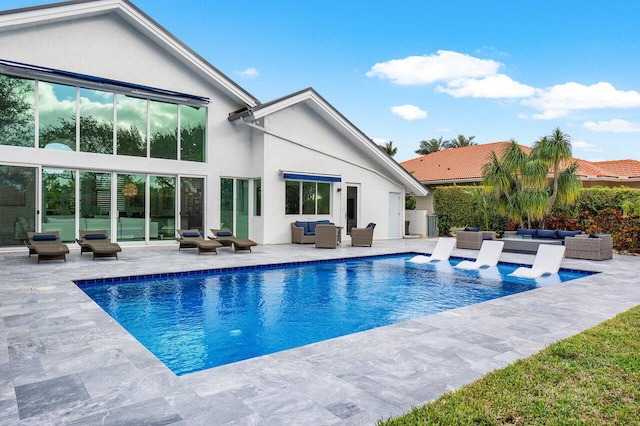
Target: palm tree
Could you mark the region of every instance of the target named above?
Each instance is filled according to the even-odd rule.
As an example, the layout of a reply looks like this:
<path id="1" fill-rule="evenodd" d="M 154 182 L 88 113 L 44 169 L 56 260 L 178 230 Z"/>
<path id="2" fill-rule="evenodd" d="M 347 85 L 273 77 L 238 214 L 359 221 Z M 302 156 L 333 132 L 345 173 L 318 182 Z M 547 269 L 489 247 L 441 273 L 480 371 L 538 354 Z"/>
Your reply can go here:
<path id="1" fill-rule="evenodd" d="M 569 143 L 569 156 L 565 155 L 568 137 L 557 129 L 551 135 L 538 141 L 530 154 L 525 153 L 517 142 L 512 139 L 499 158 L 494 151 L 483 168 L 483 183 L 494 199 L 499 210 L 510 218 L 525 223 L 530 227 L 533 221 L 543 221 L 555 205 L 567 205 L 574 202 L 581 187 L 581 182 L 576 175 L 577 165 L 573 162 L 566 166 L 572 157 Z M 549 183 L 547 177 L 550 170 L 553 177 Z"/>
<path id="2" fill-rule="evenodd" d="M 420 155 L 427 155 L 441 150 L 447 148 L 446 143 L 448 142 L 444 141 L 442 136 L 438 139 L 433 138 L 427 141 L 423 140 L 420 143 L 420 148 L 414 152 Z"/>
<path id="3" fill-rule="evenodd" d="M 389 141 L 383 144 L 379 145 L 378 145 L 382 150 L 392 157 L 396 154 L 398 149 L 397 147 L 393 147 L 393 141 Z"/>
<path id="4" fill-rule="evenodd" d="M 447 141 L 445 143 L 446 148 L 456 148 L 477 145 L 477 143 L 472 140 L 476 137 L 474 136 L 466 137 L 462 134 L 458 134 L 458 136 Z"/>
<path id="5" fill-rule="evenodd" d="M 551 192 L 548 207 L 545 213 L 549 213 L 558 200 L 563 204 L 570 204 L 574 202 L 578 194 L 581 187 L 581 182 L 575 173 L 577 167 L 572 160 L 571 137 L 567 134 L 562 132 L 559 127 L 552 131 L 550 135 L 540 138 L 535 144 L 532 153 L 532 155 L 540 160 L 552 173 Z"/>

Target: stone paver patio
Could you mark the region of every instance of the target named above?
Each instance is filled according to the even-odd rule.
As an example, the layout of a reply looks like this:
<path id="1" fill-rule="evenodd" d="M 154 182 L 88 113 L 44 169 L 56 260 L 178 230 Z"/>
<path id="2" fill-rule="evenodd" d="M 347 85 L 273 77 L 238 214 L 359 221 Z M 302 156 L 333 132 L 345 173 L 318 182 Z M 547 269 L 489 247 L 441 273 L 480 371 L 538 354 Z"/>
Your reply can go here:
<path id="1" fill-rule="evenodd" d="M 91 260 L 91 256 L 81 256 L 73 246 L 67 262 L 53 261 L 36 264 L 36 259 L 28 257 L 26 248 L 0 253 L 0 424 L 83 424 L 285 425 L 300 424 L 329 425 L 373 425 L 377 420 L 400 414 L 474 380 L 488 372 L 535 353 L 548 344 L 580 332 L 640 303 L 637 273 L 640 260 L 633 256 L 614 256 L 613 260 L 599 262 L 565 259 L 562 267 L 599 271 L 600 274 L 483 303 L 195 373 L 178 378 L 74 285 L 72 280 L 249 265 L 415 251 L 430 253 L 436 241 L 414 240 L 376 241 L 372 248 L 352 247 L 345 243 L 336 250 L 317 250 L 313 246 L 273 245 L 255 247 L 253 253 L 234 254 L 228 249 L 221 249 L 217 256 L 177 250 L 177 243 L 152 247 L 124 247 L 119 260 Z M 501 260 L 531 264 L 533 255 L 503 253 Z M 454 256 L 475 257 L 478 251 L 454 250 Z"/>

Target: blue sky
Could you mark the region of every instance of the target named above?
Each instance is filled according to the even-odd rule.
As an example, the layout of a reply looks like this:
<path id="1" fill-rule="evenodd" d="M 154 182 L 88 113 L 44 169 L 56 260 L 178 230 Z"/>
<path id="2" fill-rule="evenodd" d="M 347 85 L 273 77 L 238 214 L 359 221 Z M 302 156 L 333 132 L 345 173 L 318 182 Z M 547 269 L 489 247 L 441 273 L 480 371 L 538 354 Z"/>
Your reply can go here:
<path id="1" fill-rule="evenodd" d="M 257 98 L 265 102 L 311 86 L 378 144 L 391 139 L 398 148 L 397 161 L 413 158 L 421 140 L 474 135 L 478 144 L 513 139 L 528 146 L 557 127 L 573 137 L 573 156 L 587 160 L 640 159 L 640 2 L 635 0 L 491 1 L 398 1 L 278 0 L 273 2 L 192 0 L 184 1 L 133 0 L 134 4 Z M 39 5 L 49 2 L 33 0 L 1 0 L 1 9 Z"/>

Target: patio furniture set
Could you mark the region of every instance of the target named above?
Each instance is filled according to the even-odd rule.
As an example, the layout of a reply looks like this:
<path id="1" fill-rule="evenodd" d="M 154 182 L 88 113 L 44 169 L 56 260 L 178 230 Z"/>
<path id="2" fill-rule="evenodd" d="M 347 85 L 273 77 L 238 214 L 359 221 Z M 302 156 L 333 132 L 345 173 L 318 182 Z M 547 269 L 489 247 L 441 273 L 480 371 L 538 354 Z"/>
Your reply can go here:
<path id="1" fill-rule="evenodd" d="M 342 242 L 341 233 L 342 227 L 334 224 L 327 220 L 319 221 L 297 221 L 291 223 L 291 237 L 292 243 L 303 244 L 315 244 L 316 248 L 335 248 Z M 351 246 L 364 246 L 371 247 L 373 238 L 374 229 L 376 225 L 375 223 L 370 223 L 364 228 L 351 228 Z"/>
<path id="2" fill-rule="evenodd" d="M 542 245 L 565 246 L 565 257 L 592 260 L 604 260 L 612 258 L 613 250 L 613 241 L 611 235 L 605 234 L 585 234 L 581 231 L 546 230 L 538 229 L 519 229 L 515 231 L 506 231 L 500 241 L 504 242 L 504 251 L 527 253 L 537 253 L 538 248 Z M 457 248 L 473 249 L 478 250 L 484 241 L 497 239 L 495 232 L 487 231 L 481 231 L 476 228 L 467 228 L 456 233 Z"/>

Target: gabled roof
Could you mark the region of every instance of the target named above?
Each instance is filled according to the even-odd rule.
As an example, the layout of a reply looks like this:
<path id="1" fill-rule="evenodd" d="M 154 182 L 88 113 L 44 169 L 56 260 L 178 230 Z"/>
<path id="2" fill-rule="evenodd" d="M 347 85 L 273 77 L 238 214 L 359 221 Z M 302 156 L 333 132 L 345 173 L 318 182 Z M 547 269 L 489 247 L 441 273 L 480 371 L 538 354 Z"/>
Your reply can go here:
<path id="1" fill-rule="evenodd" d="M 348 140 L 365 151 L 375 161 L 383 166 L 391 175 L 396 177 L 407 188 L 416 195 L 425 196 L 428 192 L 420 182 L 399 164 L 383 151 L 367 136 L 312 88 L 307 88 L 252 108 L 248 108 L 229 114 L 229 121 L 235 121 L 240 119 L 244 122 L 250 123 L 296 104 L 303 103 L 314 111 Z"/>
<path id="2" fill-rule="evenodd" d="M 213 83 L 233 98 L 244 104 L 251 106 L 260 105 L 258 100 L 199 55 L 188 47 L 155 21 L 127 0 L 76 0 L 40 6 L 0 11 L 0 32 L 33 26 L 53 23 L 111 13 L 115 13 L 199 75 Z"/>
<path id="3" fill-rule="evenodd" d="M 479 182 L 482 178 L 482 167 L 489 159 L 491 152 L 495 152 L 500 159 L 505 146 L 509 146 L 509 142 L 495 142 L 486 144 L 476 145 L 459 148 L 450 148 L 402 162 L 401 166 L 411 173 L 421 182 L 426 185 Z M 615 181 L 623 179 L 629 179 L 640 178 L 640 162 L 633 159 L 595 162 L 574 158 L 578 166 L 577 174 L 586 180 L 602 180 Z M 521 146 L 526 152 L 530 152 L 531 148 L 526 146 Z"/>

